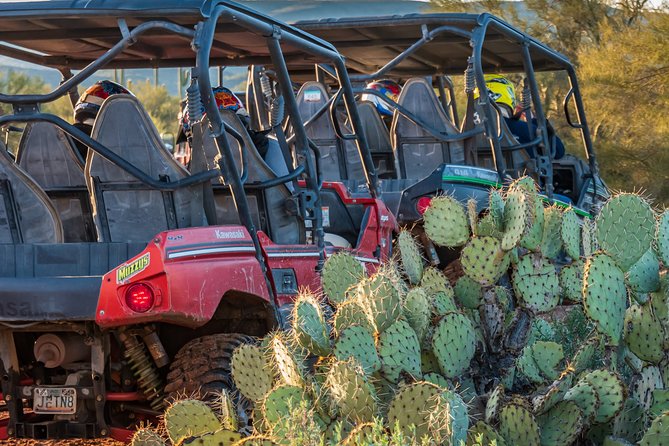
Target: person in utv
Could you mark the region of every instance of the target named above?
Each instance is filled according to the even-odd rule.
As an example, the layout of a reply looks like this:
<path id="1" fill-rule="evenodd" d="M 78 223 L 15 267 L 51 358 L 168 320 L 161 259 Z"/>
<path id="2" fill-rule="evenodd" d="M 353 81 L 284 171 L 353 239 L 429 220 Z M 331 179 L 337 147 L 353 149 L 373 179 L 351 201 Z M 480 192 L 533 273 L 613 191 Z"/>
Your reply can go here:
<path id="1" fill-rule="evenodd" d="M 255 131 L 250 126 L 250 117 L 242 102 L 232 91 L 225 87 L 220 86 L 212 88 L 217 106 L 220 111 L 225 110 L 233 111 L 240 120 L 248 132 L 256 148 L 260 155 L 277 176 L 283 176 L 288 174 L 288 169 L 277 140 L 269 137 L 269 131 Z M 186 155 L 179 161 L 187 167 L 190 160 L 190 147 L 188 147 L 188 139 L 191 132 L 188 114 L 187 105 L 180 114 L 179 119 L 179 129 L 177 134 L 176 143 L 178 145 L 186 144 Z"/>
<path id="2" fill-rule="evenodd" d="M 129 90 L 119 84 L 109 80 L 101 80 L 87 88 L 79 98 L 74 108 L 74 121 L 73 126 L 90 136 L 96 118 L 102 104 L 108 97 L 117 94 L 125 94 L 134 96 Z M 86 160 L 88 148 L 85 144 L 75 139 L 74 141 L 81 155 L 83 160 Z"/>
<path id="3" fill-rule="evenodd" d="M 489 96 L 497 105 L 510 131 L 520 143 L 528 143 L 536 137 L 531 135 L 526 121 L 521 119 L 523 115 L 522 110 L 518 110 L 514 86 L 505 76 L 497 74 L 486 74 L 485 79 Z M 555 150 L 554 159 L 561 159 L 565 154 L 565 149 L 563 143 L 559 137 L 555 136 Z M 553 137 L 555 132 L 551 125 L 547 122 L 547 127 L 549 139 Z M 536 156 L 533 147 L 527 147 L 527 153 L 533 158 Z M 537 121 L 533 118 L 532 123 L 536 129 Z M 517 114 L 513 112 L 517 110 Z"/>

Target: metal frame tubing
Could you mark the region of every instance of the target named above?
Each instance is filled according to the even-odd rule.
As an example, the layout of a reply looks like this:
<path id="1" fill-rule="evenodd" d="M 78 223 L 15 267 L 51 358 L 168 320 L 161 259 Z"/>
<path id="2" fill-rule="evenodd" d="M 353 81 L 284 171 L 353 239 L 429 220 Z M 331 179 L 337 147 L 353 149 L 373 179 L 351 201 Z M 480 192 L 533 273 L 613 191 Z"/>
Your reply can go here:
<path id="1" fill-rule="evenodd" d="M 92 62 L 75 75 L 63 82 L 55 89 L 47 94 L 39 95 L 14 95 L 0 94 L 0 102 L 16 105 L 21 104 L 47 103 L 55 100 L 62 96 L 85 80 L 98 70 L 102 68 L 125 49 L 135 43 L 138 36 L 152 29 L 161 28 L 186 37 L 193 38 L 196 33 L 192 30 L 173 23 L 162 21 L 151 21 L 143 23 L 129 31 L 122 32 L 123 36 L 121 40 L 99 58 Z M 123 25 L 120 26 L 123 31 Z"/>
<path id="2" fill-rule="evenodd" d="M 570 82 L 570 86 L 573 91 L 573 95 L 575 99 L 576 110 L 581 132 L 582 139 L 585 147 L 585 154 L 588 161 L 591 172 L 594 175 L 598 175 L 598 165 L 597 165 L 591 137 L 586 118 L 585 111 L 575 71 L 572 65 L 567 70 L 568 77 Z"/>

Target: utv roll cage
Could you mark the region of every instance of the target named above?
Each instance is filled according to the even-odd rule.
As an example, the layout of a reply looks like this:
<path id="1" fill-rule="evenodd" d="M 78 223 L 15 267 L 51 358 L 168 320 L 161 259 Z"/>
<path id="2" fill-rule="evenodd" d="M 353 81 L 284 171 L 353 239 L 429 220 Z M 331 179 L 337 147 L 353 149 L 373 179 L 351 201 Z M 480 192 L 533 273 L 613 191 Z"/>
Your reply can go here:
<path id="1" fill-rule="evenodd" d="M 11 95 L 0 93 L 0 103 L 12 104 L 13 112 L 0 117 L 0 126 L 41 121 L 52 123 L 146 185 L 157 190 L 170 191 L 207 182 L 221 174 L 230 189 L 241 223 L 252 237 L 257 260 L 267 270 L 243 185 L 246 160 L 242 160 L 242 172 L 237 171 L 225 132 L 243 144 L 241 135 L 221 120 L 213 95 L 209 69 L 214 66 L 272 65 L 276 74 L 276 78 L 297 143 L 297 152 L 303 157 L 305 165 L 296 167 L 287 175 L 266 182 L 249 185 L 255 188 L 267 188 L 302 178 L 305 182 L 299 197 L 303 219 L 311 221 L 314 239 L 324 261 L 323 220 L 318 192 L 322 184 L 317 167 L 318 157 L 307 156 L 311 148 L 297 109 L 288 68 L 313 67 L 313 63 L 328 63 L 339 83 L 348 115 L 350 119 L 372 197 L 376 196 L 376 176 L 361 126 L 350 81 L 342 58 L 333 46 L 304 32 L 230 1 L 210 0 L 124 0 L 111 3 L 103 0 L 48 1 L 0 3 L 0 55 L 56 69 L 62 73 L 63 81 L 57 88 L 46 94 Z M 221 158 L 217 169 L 202 171 L 184 179 L 160 181 L 150 177 L 123 158 L 58 116 L 41 112 L 40 105 L 69 94 L 73 105 L 77 98 L 77 86 L 101 68 L 165 68 L 169 67 L 193 67 L 192 78 L 196 83 Z"/>
<path id="2" fill-rule="evenodd" d="M 531 107 L 526 112 L 537 121 L 536 136 L 531 142 L 504 148 L 507 150 L 517 150 L 532 146 L 537 148 L 537 172 L 542 188 L 550 199 L 553 195 L 553 155 L 547 129 L 547 123 L 540 97 L 536 76 L 537 72 L 564 71 L 568 76 L 570 89 L 563 101 L 563 108 L 568 125 L 580 131 L 589 170 L 585 175 L 593 181 L 593 198 L 597 193 L 598 168 L 575 69 L 567 57 L 491 14 L 438 13 L 397 16 L 307 20 L 296 22 L 295 26 L 328 41 L 345 57 L 351 80 L 358 86 L 354 92 L 376 95 L 407 119 L 422 127 L 441 141 L 463 140 L 481 132 L 480 128 L 462 132 L 456 135 L 445 135 L 419 119 L 407 110 L 375 91 L 361 89 L 360 84 L 383 78 L 433 77 L 436 81 L 442 106 L 456 125 L 460 124 L 455 106 L 453 85 L 448 76 L 465 74 L 467 94 L 485 85 L 484 74 L 502 72 L 523 72 L 526 82 L 525 89 L 531 97 Z M 507 178 L 507 167 L 499 137 L 495 137 L 500 118 L 487 95 L 480 95 L 477 101 L 483 112 L 482 121 L 491 150 L 495 169 L 501 183 Z M 335 75 L 334 71 L 326 66 L 320 66 L 316 76 Z M 573 100 L 577 120 L 572 119 L 569 109 Z"/>

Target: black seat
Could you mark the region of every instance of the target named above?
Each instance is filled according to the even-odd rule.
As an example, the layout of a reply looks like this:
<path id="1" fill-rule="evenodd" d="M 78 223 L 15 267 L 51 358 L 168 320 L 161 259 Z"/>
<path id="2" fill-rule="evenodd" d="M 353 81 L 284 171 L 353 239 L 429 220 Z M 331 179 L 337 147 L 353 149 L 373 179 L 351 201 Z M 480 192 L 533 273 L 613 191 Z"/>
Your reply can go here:
<path id="1" fill-rule="evenodd" d="M 305 234 L 303 221 L 296 215 L 288 211 L 288 205 L 292 198 L 292 194 L 286 184 L 282 184 L 261 190 L 253 188 L 253 183 L 260 183 L 277 178 L 277 174 L 269 167 L 260 155 L 253 142 L 248 132 L 236 114 L 229 110 L 221 110 L 220 114 L 223 122 L 241 135 L 244 142 L 245 150 L 247 174 L 247 196 L 256 227 L 263 229 L 276 244 L 296 244 L 303 243 Z M 233 201 L 227 186 L 220 184 L 215 184 L 214 189 L 218 224 L 239 224 L 239 218 Z M 206 158 L 210 168 L 216 168 L 220 155 L 213 138 L 206 129 L 203 140 Z M 242 173 L 241 148 L 239 142 L 231 136 L 226 134 L 229 143 L 235 160 L 235 166 L 238 172 Z M 222 178 L 214 179 L 215 183 L 222 183 Z M 205 129 L 209 128 L 204 117 Z"/>
<path id="2" fill-rule="evenodd" d="M 364 171 L 357 147 L 353 140 L 342 140 L 338 138 L 329 115 L 327 109 L 321 116 L 305 127 L 308 136 L 320 150 L 321 156 L 321 167 L 323 179 L 327 181 L 338 181 L 344 179 L 365 179 Z M 296 97 L 301 118 L 305 123 L 314 116 L 319 109 L 326 104 L 329 99 L 329 95 L 325 86 L 319 82 L 309 81 L 302 85 Z M 342 131 L 350 133 L 346 126 L 342 125 Z"/>
<path id="3" fill-rule="evenodd" d="M 395 111 L 391 128 L 391 135 L 398 172 L 402 178 L 423 178 L 429 175 L 438 166 L 445 163 L 454 164 L 464 164 L 465 160 L 464 145 L 462 141 L 446 142 L 437 138 L 425 129 Z M 431 85 L 426 78 L 412 78 L 406 82 L 398 99 L 398 104 L 405 108 L 423 122 L 444 135 L 458 135 L 459 131 L 450 120 L 444 111 Z"/>
<path id="4" fill-rule="evenodd" d="M 63 131 L 54 125 L 46 122 L 32 122 L 25 127 L 17 152 L 17 162 L 44 190 L 51 200 L 58 213 L 63 226 L 65 242 L 91 242 L 96 240 L 96 235 L 83 168 L 84 161 L 71 138 Z"/>
<path id="5" fill-rule="evenodd" d="M 63 229 L 58 214 L 47 196 L 37 183 L 22 169 L 18 166 L 10 156 L 2 142 L 0 142 L 0 243 L 8 244 L 59 243 L 63 243 Z"/>
<path id="6" fill-rule="evenodd" d="M 384 123 L 377 110 L 375 104 L 369 101 L 360 101 L 357 106 L 364 132 L 374 163 L 376 172 L 379 178 L 396 178 L 395 165 L 394 156 L 388 128 Z"/>
<path id="7" fill-rule="evenodd" d="M 93 151 L 89 151 L 85 171 L 92 202 L 99 241 L 118 242 L 146 242 L 159 232 L 170 229 L 205 225 L 201 202 L 190 188 L 183 188 L 170 192 L 152 189 L 114 164 L 106 160 Z M 92 137 L 155 180 L 173 181 L 185 178 L 190 174 L 177 163 L 163 145 L 157 130 L 138 99 L 129 95 L 112 95 L 102 105 L 92 130 Z"/>

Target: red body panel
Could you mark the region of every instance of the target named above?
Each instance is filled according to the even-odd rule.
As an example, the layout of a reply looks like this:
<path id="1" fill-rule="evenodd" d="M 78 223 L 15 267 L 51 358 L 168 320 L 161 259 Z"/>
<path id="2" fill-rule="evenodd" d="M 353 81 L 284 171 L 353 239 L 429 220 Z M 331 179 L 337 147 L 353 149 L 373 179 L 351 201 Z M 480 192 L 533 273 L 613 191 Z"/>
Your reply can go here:
<path id="1" fill-rule="evenodd" d="M 256 258 L 252 240 L 243 226 L 212 226 L 168 231 L 158 234 L 148 245 L 143 252 L 106 274 L 103 279 L 96 315 L 96 322 L 104 328 L 140 323 L 163 321 L 189 327 L 198 327 L 211 320 L 222 298 L 227 292 L 236 291 L 257 296 L 268 302 L 271 294 L 267 288 L 267 281 Z M 372 208 L 361 230 L 362 234 L 353 254 L 371 270 L 388 258 L 392 244 L 392 234 L 396 227 L 395 219 L 382 202 L 372 198 L 351 198 L 341 183 L 327 183 L 323 186 L 335 189 L 345 204 L 362 204 Z M 320 277 L 316 270 L 320 255 L 315 245 L 276 245 L 263 232 L 257 233 L 268 269 L 293 269 L 298 287 L 320 291 Z M 136 282 L 149 285 L 155 296 L 155 305 L 145 313 L 139 313 L 130 309 L 125 302 L 125 291 Z M 281 294 L 276 297 L 279 306 L 294 300 L 294 295 Z M 328 248 L 326 255 L 337 250 Z"/>

